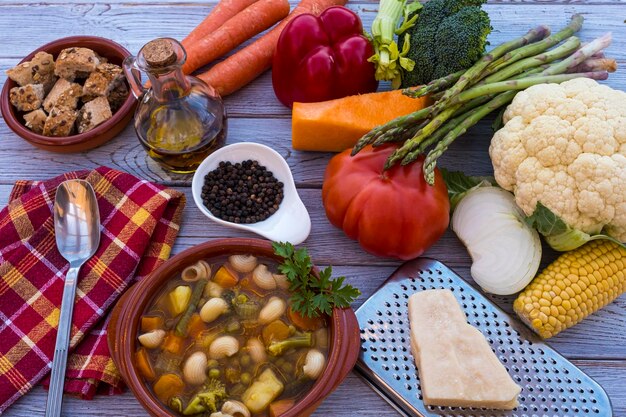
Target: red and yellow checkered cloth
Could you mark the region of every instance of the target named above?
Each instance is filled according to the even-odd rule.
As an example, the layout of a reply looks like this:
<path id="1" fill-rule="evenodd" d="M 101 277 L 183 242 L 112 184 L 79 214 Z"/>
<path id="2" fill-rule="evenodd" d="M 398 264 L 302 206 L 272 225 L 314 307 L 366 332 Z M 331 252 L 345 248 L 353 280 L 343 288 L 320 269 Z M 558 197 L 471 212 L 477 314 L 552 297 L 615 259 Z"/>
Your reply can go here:
<path id="1" fill-rule="evenodd" d="M 183 194 L 108 168 L 101 167 L 95 170 L 69 173 L 44 182 L 17 182 L 11 194 L 9 204 L 0 214 L 0 414 L 17 399 L 46 377 L 51 368 L 64 281 L 69 264 L 58 252 L 55 242 L 53 218 L 53 207 L 56 189 L 65 179 L 85 178 L 93 187 L 97 195 L 101 221 L 101 242 L 97 253 L 81 268 L 73 316 L 71 348 L 75 348 L 68 359 L 65 391 L 89 399 L 97 392 L 115 393 L 121 390 L 122 382 L 109 354 L 106 338 L 107 313 L 126 287 L 136 279 L 146 275 L 168 258 L 179 229 L 185 198 Z"/>

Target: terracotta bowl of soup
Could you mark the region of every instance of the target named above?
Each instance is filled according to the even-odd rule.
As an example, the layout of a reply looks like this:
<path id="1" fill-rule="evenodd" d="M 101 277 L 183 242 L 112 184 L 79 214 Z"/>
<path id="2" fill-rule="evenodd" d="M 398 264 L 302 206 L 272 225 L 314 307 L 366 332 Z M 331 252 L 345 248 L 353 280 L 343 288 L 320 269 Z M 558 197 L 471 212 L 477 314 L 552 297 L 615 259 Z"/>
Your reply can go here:
<path id="1" fill-rule="evenodd" d="M 307 417 L 343 381 L 356 362 L 360 347 L 359 327 L 353 309 L 334 309 L 332 314 L 310 329 L 290 319 L 289 309 L 277 320 L 272 321 L 273 309 L 268 306 L 271 300 L 280 307 L 279 298 L 288 303 L 289 293 L 276 268 L 281 259 L 274 254 L 269 240 L 235 238 L 214 240 L 193 247 L 173 257 L 127 291 L 114 308 L 108 331 L 108 343 L 113 358 L 124 380 L 141 404 L 153 416 L 164 417 L 184 415 L 174 409 L 185 410 L 198 402 L 196 396 L 205 392 L 216 378 L 230 394 L 219 401 L 218 412 L 225 400 L 235 400 L 257 408 L 258 389 L 251 388 L 265 379 L 260 375 L 270 373 L 284 384 L 283 392 L 271 401 L 275 417 Z M 277 287 L 260 288 L 262 274 L 255 271 L 259 264 L 267 265 Z M 249 267 L 235 269 L 233 255 L 241 255 L 245 261 L 252 256 L 256 260 L 255 270 L 248 272 Z M 240 314 L 249 303 L 259 306 L 252 319 L 241 320 Z M 203 305 L 212 299 L 218 305 L 228 305 L 228 311 L 222 315 Z M 325 360 L 323 370 L 315 375 L 313 358 L 321 359 L 320 352 Z M 234 339 L 239 341 L 238 351 L 234 354 L 224 347 Z M 267 407 L 261 412 L 251 410 L 251 416 L 271 416 Z M 287 350 L 282 350 L 285 340 L 294 341 Z M 230 287 L 233 274 L 239 280 L 234 287 Z M 260 341 L 267 359 L 256 348 Z M 190 318 L 186 310 L 192 311 L 196 317 Z M 199 368 L 202 381 L 196 381 Z M 181 320 L 186 314 L 189 318 L 188 323 Z M 138 337 L 149 332 L 151 337 Z M 237 321 L 243 327 L 237 331 Z M 305 344 L 294 348 L 296 342 Z M 189 303 L 181 305 L 180 299 Z M 184 328 L 184 333 L 176 333 Z"/>

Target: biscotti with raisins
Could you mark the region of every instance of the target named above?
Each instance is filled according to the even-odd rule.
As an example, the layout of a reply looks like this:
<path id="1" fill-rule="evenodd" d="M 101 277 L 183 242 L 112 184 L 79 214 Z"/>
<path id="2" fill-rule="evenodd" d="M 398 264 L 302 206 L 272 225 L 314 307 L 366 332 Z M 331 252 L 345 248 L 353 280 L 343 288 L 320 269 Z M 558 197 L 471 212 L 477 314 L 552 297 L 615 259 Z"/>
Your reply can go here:
<path id="1" fill-rule="evenodd" d="M 78 133 L 88 132 L 112 117 L 112 113 L 108 101 L 106 97 L 99 97 L 91 101 L 85 103 L 79 114 L 78 129 Z"/>
<path id="2" fill-rule="evenodd" d="M 71 48 L 67 48 L 61 51 L 58 56 L 55 65 L 55 74 L 60 77 L 72 81 L 77 78 L 87 78 L 91 72 L 93 72 L 100 63 L 98 55 L 91 49 L 79 47 L 73 47 Z"/>
<path id="3" fill-rule="evenodd" d="M 59 108 L 56 107 L 51 109 L 44 125 L 43 135 L 47 136 L 58 137 L 69 136 L 74 130 L 74 125 L 78 115 L 77 111 L 73 109 L 63 107 Z"/>
<path id="4" fill-rule="evenodd" d="M 44 99 L 44 89 L 42 84 L 29 84 L 19 87 L 15 87 L 10 90 L 9 97 L 11 103 L 18 111 L 29 112 L 40 108 Z"/>

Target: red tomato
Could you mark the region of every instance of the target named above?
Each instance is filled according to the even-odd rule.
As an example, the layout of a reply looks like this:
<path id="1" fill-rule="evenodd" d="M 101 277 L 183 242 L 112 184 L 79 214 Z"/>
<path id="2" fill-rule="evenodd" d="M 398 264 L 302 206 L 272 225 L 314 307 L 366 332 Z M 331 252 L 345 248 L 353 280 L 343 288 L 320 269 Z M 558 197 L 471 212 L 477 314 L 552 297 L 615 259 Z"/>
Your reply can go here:
<path id="1" fill-rule="evenodd" d="M 419 256 L 439 239 L 448 226 L 450 208 L 446 185 L 439 170 L 435 170 L 435 182 L 433 186 L 427 184 L 422 174 L 423 156 L 408 166 L 396 165 L 387 171 L 382 171 L 385 161 L 395 148 L 390 146 L 375 149 L 369 146 L 352 158 L 349 149 L 332 158 L 326 170 L 322 192 L 322 197 L 327 217 L 334 226 L 342 229 L 347 236 L 358 241 L 362 248 L 374 255 L 408 260 Z"/>

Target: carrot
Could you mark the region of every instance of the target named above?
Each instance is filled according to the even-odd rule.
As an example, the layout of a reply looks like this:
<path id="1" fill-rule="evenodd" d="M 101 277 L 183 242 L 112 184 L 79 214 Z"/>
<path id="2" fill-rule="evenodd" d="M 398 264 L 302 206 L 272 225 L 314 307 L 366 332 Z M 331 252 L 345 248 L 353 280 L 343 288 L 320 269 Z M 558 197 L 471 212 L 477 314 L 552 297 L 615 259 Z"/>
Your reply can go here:
<path id="1" fill-rule="evenodd" d="M 167 404 L 171 397 L 178 395 L 182 393 L 185 387 L 183 380 L 177 375 L 172 373 L 168 373 L 160 376 L 153 386 L 153 390 L 158 399 L 162 402 Z"/>
<path id="2" fill-rule="evenodd" d="M 276 401 L 270 404 L 269 411 L 270 417 L 279 417 L 287 411 L 292 408 L 295 403 L 294 399 L 286 399 L 282 400 Z"/>
<path id="3" fill-rule="evenodd" d="M 140 374 L 150 381 L 155 379 L 156 377 L 155 373 L 150 361 L 147 351 L 142 347 L 135 353 L 135 363 Z"/>
<path id="4" fill-rule="evenodd" d="M 163 350 L 171 353 L 176 355 L 181 354 L 183 350 L 184 338 L 176 335 L 174 332 L 169 332 L 166 336 L 164 341 L 162 345 Z"/>
<path id="5" fill-rule="evenodd" d="M 205 330 L 205 326 L 204 323 L 200 317 L 199 313 L 194 313 L 190 318 L 188 326 L 188 334 L 195 339 L 201 332 Z"/>
<path id="6" fill-rule="evenodd" d="M 216 30 L 225 22 L 247 7 L 254 3 L 256 0 L 221 0 L 211 11 L 205 19 L 182 41 L 182 43 L 186 50 L 192 44 L 210 34 Z"/>
<path id="7" fill-rule="evenodd" d="M 216 273 L 214 277 L 213 276 L 213 281 L 219 285 L 223 288 L 232 288 L 238 283 L 239 279 L 236 273 L 232 271 L 226 266 L 222 266 Z"/>
<path id="8" fill-rule="evenodd" d="M 266 34 L 251 44 L 214 66 L 209 70 L 198 76 L 214 88 L 223 96 L 233 93 L 249 83 L 265 71 L 271 67 L 273 56 L 280 34 L 285 26 L 294 18 L 300 14 L 307 13 L 318 15 L 327 8 L 334 5 L 345 5 L 348 0 L 302 0 L 283 21 Z"/>
<path id="9" fill-rule="evenodd" d="M 322 327 L 324 324 L 324 319 L 321 317 L 317 317 L 313 318 L 302 315 L 294 310 L 290 307 L 288 310 L 287 315 L 291 322 L 298 328 L 302 330 L 308 331 L 312 331 Z"/>
<path id="10" fill-rule="evenodd" d="M 141 316 L 141 328 L 142 332 L 147 332 L 163 328 L 164 322 L 163 317 L 159 316 Z"/>
<path id="11" fill-rule="evenodd" d="M 280 320 L 277 320 L 272 322 L 265 326 L 262 332 L 262 336 L 265 343 L 268 344 L 274 341 L 278 341 L 283 340 L 289 337 L 290 329 L 285 323 Z"/>
<path id="12" fill-rule="evenodd" d="M 222 56 L 250 38 L 267 29 L 288 15 L 290 8 L 288 0 L 259 0 L 228 20 L 215 31 L 196 41 L 186 45 L 187 59 L 183 67 L 183 73 L 188 74 Z"/>

